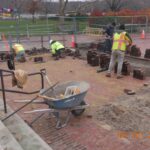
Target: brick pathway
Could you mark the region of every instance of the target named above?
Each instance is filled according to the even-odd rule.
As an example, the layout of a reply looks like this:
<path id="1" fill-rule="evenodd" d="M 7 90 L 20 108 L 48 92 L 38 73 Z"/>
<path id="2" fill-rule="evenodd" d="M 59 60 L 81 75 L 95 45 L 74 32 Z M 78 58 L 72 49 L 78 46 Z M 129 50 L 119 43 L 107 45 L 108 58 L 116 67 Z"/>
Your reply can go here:
<path id="1" fill-rule="evenodd" d="M 143 86 L 143 83 L 147 82 L 150 79 L 148 78 L 144 81 L 134 79 L 130 76 L 125 77 L 122 79 L 118 80 L 115 75 L 111 78 L 106 78 L 104 73 L 96 73 L 96 67 L 91 67 L 87 65 L 85 61 L 76 59 L 74 60 L 71 58 L 67 58 L 60 61 L 55 61 L 51 60 L 45 63 L 39 64 L 35 64 L 30 62 L 23 64 L 16 64 L 16 69 L 20 68 L 25 70 L 29 72 L 33 72 L 38 71 L 42 68 L 47 68 L 47 73 L 51 81 L 54 83 L 57 81 L 80 80 L 84 80 L 90 83 L 90 89 L 86 97 L 86 101 L 90 104 L 90 106 L 83 115 L 77 118 L 73 117 L 70 120 L 68 126 L 62 129 L 58 130 L 55 129 L 55 122 L 54 118 L 50 118 L 46 115 L 42 118 L 35 124 L 34 124 L 33 128 L 51 147 L 55 150 L 150 150 L 150 143 L 148 138 L 136 139 L 129 137 L 122 139 L 117 135 L 119 131 L 110 130 L 109 126 L 104 125 L 95 119 L 96 111 L 101 105 L 112 102 L 115 102 L 115 98 L 123 94 L 123 90 L 126 88 L 129 88 L 133 90 L 136 90 Z M 14 110 L 23 104 L 19 104 L 13 103 L 13 100 L 18 99 L 28 99 L 35 96 L 31 96 L 12 94 L 8 93 L 7 96 L 9 104 Z M 39 80 L 40 79 L 36 78 L 29 81 L 24 90 L 32 90 L 39 87 Z M 34 115 L 25 115 L 22 111 L 29 110 L 36 108 L 41 108 L 41 105 L 36 106 L 35 104 L 29 106 L 23 110 L 19 113 L 25 120 L 30 121 Z M 11 80 L 7 80 L 6 86 L 11 88 Z M 5 65 L 1 65 L 2 69 L 7 67 Z"/>

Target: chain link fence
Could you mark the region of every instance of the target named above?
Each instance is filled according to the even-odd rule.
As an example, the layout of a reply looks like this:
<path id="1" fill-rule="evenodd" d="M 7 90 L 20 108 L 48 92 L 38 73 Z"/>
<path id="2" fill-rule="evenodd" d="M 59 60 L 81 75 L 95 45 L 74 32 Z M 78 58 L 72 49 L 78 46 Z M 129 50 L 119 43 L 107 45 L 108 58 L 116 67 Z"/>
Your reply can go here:
<path id="1" fill-rule="evenodd" d="M 99 29 L 99 28 L 104 29 L 109 24 L 113 22 L 116 22 L 117 26 L 116 28 L 118 28 L 119 24 L 125 24 L 126 26 L 126 30 L 130 33 L 140 34 L 143 29 L 147 32 L 150 32 L 149 24 L 150 24 L 149 20 L 150 20 L 148 16 L 116 16 L 94 17 L 89 17 L 85 16 L 87 17 L 58 17 L 40 18 L 40 17 L 34 21 L 30 18 L 31 19 L 16 18 L 14 19 L 0 20 L 0 35 L 4 34 L 5 35 L 5 39 L 4 39 L 0 36 L 0 44 L 1 50 L 3 50 L 7 43 L 11 46 L 12 43 L 17 42 L 25 43 L 27 48 L 40 46 L 41 47 L 49 47 L 48 42 L 51 38 L 57 40 L 62 41 L 62 42 L 65 46 L 69 46 L 67 42 L 71 42 L 71 35 L 73 34 L 75 37 L 75 41 L 80 41 L 79 36 L 84 35 L 86 36 L 86 32 L 87 27 Z M 91 36 L 95 36 L 92 33 Z M 90 34 L 87 35 L 90 36 Z"/>

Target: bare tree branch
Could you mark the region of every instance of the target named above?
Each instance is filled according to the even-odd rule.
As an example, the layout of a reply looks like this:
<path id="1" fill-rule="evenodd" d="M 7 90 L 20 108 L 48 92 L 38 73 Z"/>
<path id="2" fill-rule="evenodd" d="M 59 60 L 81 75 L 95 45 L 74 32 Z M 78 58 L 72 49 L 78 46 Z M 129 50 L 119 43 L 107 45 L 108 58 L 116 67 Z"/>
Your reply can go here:
<path id="1" fill-rule="evenodd" d="M 32 14 L 32 19 L 34 23 L 35 21 L 35 17 L 34 16 L 36 12 L 40 9 L 39 1 L 40 3 L 40 1 L 35 0 L 31 0 L 29 4 L 28 9 L 29 13 Z"/>
<path id="2" fill-rule="evenodd" d="M 92 6 L 90 5 L 97 1 L 99 0 L 95 0 L 91 1 L 85 2 L 81 4 L 81 2 L 79 5 L 76 9 L 76 14 L 80 13 L 81 11 L 82 10 L 90 6 Z"/>
<path id="3" fill-rule="evenodd" d="M 125 4 L 124 0 L 105 0 L 106 3 L 110 9 L 110 10 L 114 12 L 119 11 L 122 6 L 123 8 L 124 2 Z"/>
<path id="4" fill-rule="evenodd" d="M 59 14 L 60 16 L 64 16 L 66 7 L 68 3 L 68 0 L 59 0 Z"/>

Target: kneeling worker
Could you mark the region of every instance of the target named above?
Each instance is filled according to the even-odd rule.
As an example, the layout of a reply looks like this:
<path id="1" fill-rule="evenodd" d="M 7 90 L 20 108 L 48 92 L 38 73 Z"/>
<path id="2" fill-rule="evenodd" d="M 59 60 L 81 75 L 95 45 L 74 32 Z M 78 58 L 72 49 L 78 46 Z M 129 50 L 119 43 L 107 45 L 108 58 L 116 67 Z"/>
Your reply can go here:
<path id="1" fill-rule="evenodd" d="M 16 56 L 16 60 L 20 62 L 25 62 L 26 61 L 25 56 L 25 50 L 23 46 L 24 45 L 18 44 L 20 43 L 15 43 L 12 47 L 13 50 Z"/>
<path id="2" fill-rule="evenodd" d="M 50 42 L 50 44 L 52 56 L 56 57 L 55 58 L 55 60 L 57 60 L 62 57 L 62 53 L 65 49 L 65 48 L 60 42 L 52 40 L 50 40 L 49 44 Z"/>

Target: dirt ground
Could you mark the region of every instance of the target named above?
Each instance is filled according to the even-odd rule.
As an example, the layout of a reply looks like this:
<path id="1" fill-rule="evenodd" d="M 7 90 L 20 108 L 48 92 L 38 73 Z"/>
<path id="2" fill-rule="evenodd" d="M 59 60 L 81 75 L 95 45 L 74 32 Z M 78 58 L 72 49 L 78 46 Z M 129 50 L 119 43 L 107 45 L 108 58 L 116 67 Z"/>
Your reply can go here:
<path id="1" fill-rule="evenodd" d="M 149 134 L 150 128 L 149 129 L 150 122 L 148 121 L 150 109 L 149 106 L 149 98 L 142 99 L 142 97 L 136 98 L 137 95 L 126 97 L 126 101 L 122 100 L 118 100 L 118 96 L 119 97 L 125 96 L 124 89 L 131 89 L 136 91 L 143 87 L 143 84 L 149 82 L 150 80 L 148 77 L 144 80 L 133 79 L 132 75 L 126 76 L 122 79 L 117 79 L 115 74 L 110 78 L 105 78 L 105 72 L 100 73 L 96 73 L 97 67 L 93 67 L 89 66 L 85 60 L 75 59 L 70 58 L 72 57 L 67 57 L 58 61 L 54 61 L 49 55 L 45 59 L 46 63 L 35 63 L 31 60 L 25 63 L 16 63 L 16 69 L 23 69 L 29 73 L 33 72 L 37 72 L 44 67 L 47 71 L 47 74 L 50 80 L 53 84 L 57 82 L 72 81 L 85 81 L 90 84 L 90 88 L 86 96 L 85 100 L 90 106 L 86 110 L 82 116 L 76 118 L 72 116 L 67 126 L 59 130 L 55 129 L 55 119 L 50 117 L 46 114 L 33 125 L 33 129 L 55 150 L 114 150 L 135 150 L 139 149 L 148 150 L 150 146 L 149 139 L 144 137 L 140 139 L 133 137 L 128 137 L 127 134 L 133 134 L 135 131 Z M 24 104 L 14 103 L 14 100 L 20 100 L 31 99 L 36 95 L 26 95 L 7 93 L 7 102 L 14 110 L 18 108 Z M 32 78 L 28 78 L 28 82 L 23 89 L 25 91 L 31 91 L 40 89 L 40 80 L 39 76 Z M 31 105 L 27 107 L 18 113 L 23 119 L 29 122 L 36 116 L 34 115 L 29 115 L 22 113 L 27 110 L 32 110 L 36 108 L 48 108 L 44 105 L 31 104 Z M 5 78 L 6 88 L 17 89 L 16 87 L 12 87 L 11 82 L 11 78 Z M 7 68 L 5 63 L 1 63 L 0 68 L 6 69 Z M 123 139 L 118 133 L 126 133 L 122 135 Z M 45 86 L 48 87 L 48 85 L 45 80 Z"/>

